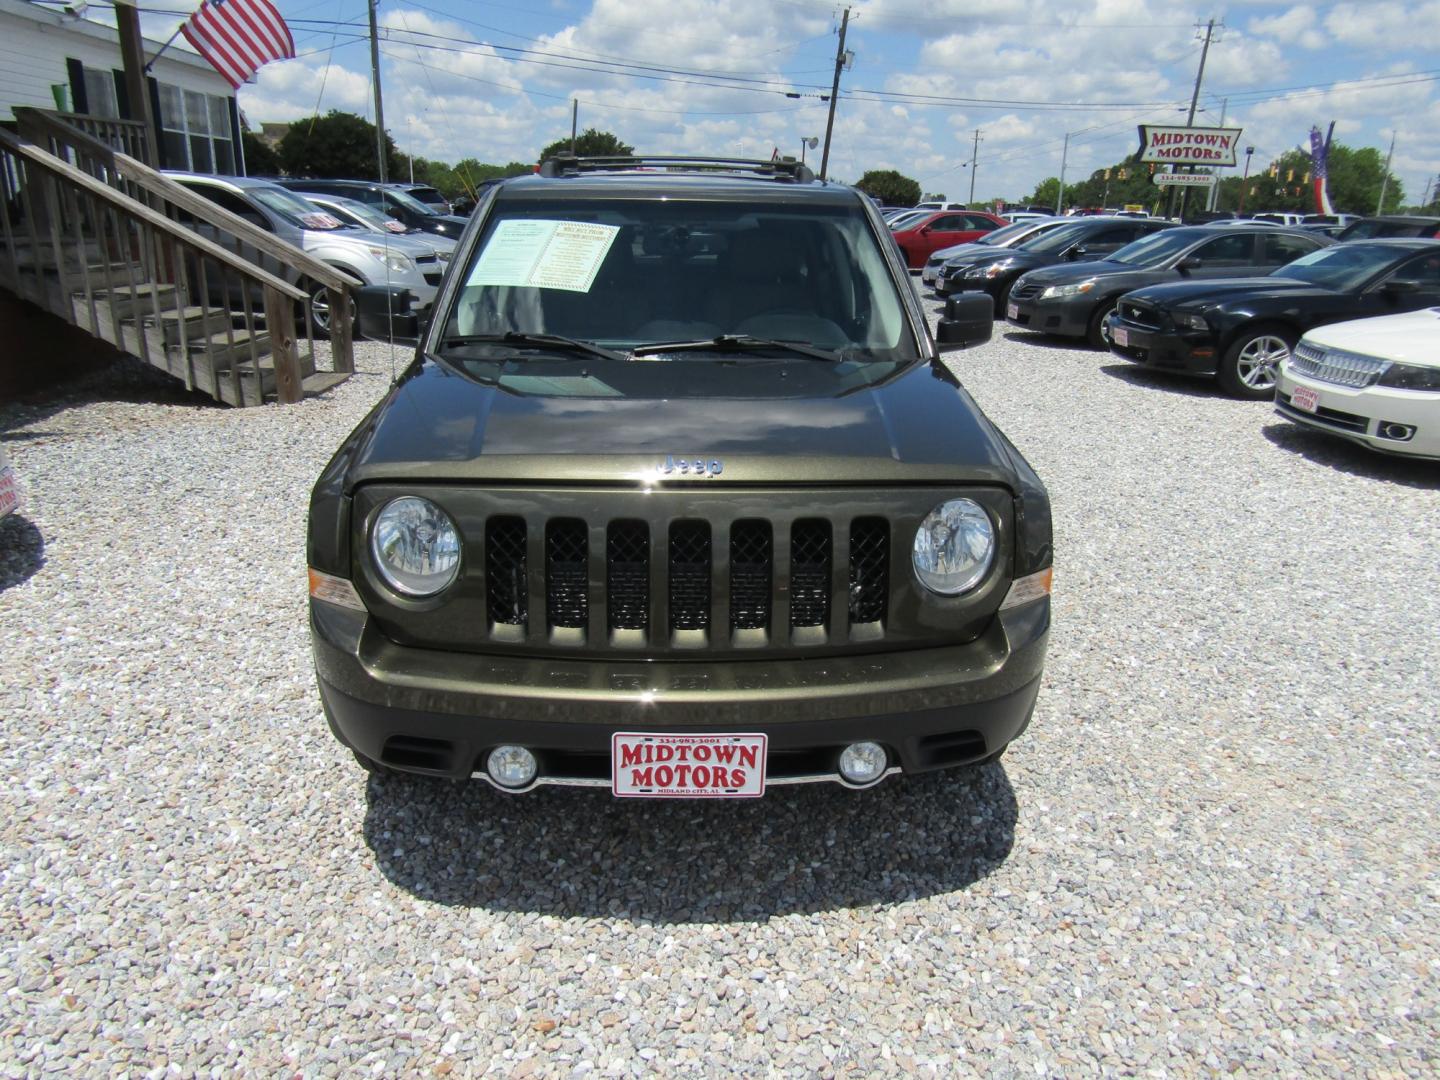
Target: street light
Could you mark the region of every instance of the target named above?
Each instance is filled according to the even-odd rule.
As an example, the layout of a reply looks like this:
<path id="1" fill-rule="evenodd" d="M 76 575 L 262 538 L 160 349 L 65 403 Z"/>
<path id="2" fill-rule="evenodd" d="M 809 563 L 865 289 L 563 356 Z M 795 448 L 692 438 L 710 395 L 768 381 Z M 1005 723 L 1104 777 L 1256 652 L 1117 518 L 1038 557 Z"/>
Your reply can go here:
<path id="1" fill-rule="evenodd" d="M 1237 215 L 1243 213 L 1248 178 L 1248 174 L 1251 163 L 1252 156 L 1255 150 L 1255 146 L 1247 146 L 1245 149 L 1245 165 L 1242 180 L 1242 184 L 1237 211 Z"/>
<path id="2" fill-rule="evenodd" d="M 813 149 L 819 144 L 819 137 L 811 136 L 813 137 L 802 137 L 801 142 L 802 151 L 800 160 L 803 165 L 805 162 L 805 153 L 807 147 Z"/>

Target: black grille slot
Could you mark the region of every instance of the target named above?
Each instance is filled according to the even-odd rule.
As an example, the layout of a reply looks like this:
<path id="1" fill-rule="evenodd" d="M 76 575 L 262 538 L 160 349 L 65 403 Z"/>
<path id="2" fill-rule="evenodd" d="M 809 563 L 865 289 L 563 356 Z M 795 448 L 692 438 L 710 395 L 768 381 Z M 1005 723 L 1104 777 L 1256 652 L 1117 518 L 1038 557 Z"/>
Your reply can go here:
<path id="1" fill-rule="evenodd" d="M 861 518 L 854 521 L 851 526 L 849 576 L 849 614 L 852 625 L 881 621 L 885 618 L 888 593 L 889 535 L 887 522 L 880 518 Z"/>
<path id="2" fill-rule="evenodd" d="M 1018 284 L 1012 287 L 1010 297 L 1014 299 L 1028 299 L 1039 294 L 1041 290 L 1040 286 L 1026 283 L 1028 284 Z"/>
<path id="3" fill-rule="evenodd" d="M 791 539 L 791 627 L 825 626 L 829 621 L 832 553 L 831 528 L 828 520 L 802 519 L 793 523 Z"/>
<path id="4" fill-rule="evenodd" d="M 496 517 L 489 520 L 486 527 L 486 573 L 488 612 L 491 623 L 524 626 L 527 621 L 526 546 L 527 532 L 524 520 L 518 517 Z"/>
<path id="5" fill-rule="evenodd" d="M 607 537 L 607 597 L 608 627 L 612 630 L 647 630 L 649 614 L 649 528 L 644 522 L 626 520 L 610 523 Z"/>
<path id="6" fill-rule="evenodd" d="M 768 627 L 772 610 L 773 544 L 770 522 L 755 520 L 736 521 L 731 529 L 730 558 L 730 601 L 731 625 L 733 629 L 763 629 Z"/>
<path id="7" fill-rule="evenodd" d="M 680 521 L 671 526 L 669 541 L 669 609 L 671 630 L 705 630 L 709 625 L 711 590 L 711 536 L 708 521 Z"/>
<path id="8" fill-rule="evenodd" d="M 557 519 L 548 523 L 546 542 L 546 611 L 548 625 L 557 628 L 586 628 L 588 621 L 588 602 L 587 529 L 584 522 L 573 519 Z"/>

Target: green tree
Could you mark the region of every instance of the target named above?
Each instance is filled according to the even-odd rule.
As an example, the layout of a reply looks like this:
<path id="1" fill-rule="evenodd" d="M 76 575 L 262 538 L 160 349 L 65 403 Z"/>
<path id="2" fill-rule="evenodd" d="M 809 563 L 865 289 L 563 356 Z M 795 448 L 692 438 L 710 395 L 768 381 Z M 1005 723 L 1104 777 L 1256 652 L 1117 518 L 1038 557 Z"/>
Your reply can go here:
<path id="1" fill-rule="evenodd" d="M 885 206 L 899 206 L 912 207 L 921 201 L 922 190 L 918 182 L 894 170 L 869 170 L 853 186 L 879 199 Z"/>
<path id="2" fill-rule="evenodd" d="M 355 114 L 332 109 L 326 116 L 295 122 L 279 144 L 279 158 L 284 171 L 291 176 L 323 178 L 378 179 L 379 172 L 376 157 L 376 134 L 374 124 Z M 405 157 L 397 153 L 393 141 L 387 133 L 385 139 L 388 176 L 397 179 L 408 174 Z"/>
<path id="3" fill-rule="evenodd" d="M 1020 201 L 1028 205 L 1046 207 L 1052 209 L 1056 206 L 1056 198 L 1059 191 L 1059 177 L 1049 177 L 1038 184 L 1033 193 Z M 1061 209 L 1065 209 L 1075 205 L 1077 185 L 1068 183 L 1065 187 L 1065 194 Z"/>
<path id="4" fill-rule="evenodd" d="M 1261 168 L 1253 170 L 1248 178 L 1227 176 L 1222 180 L 1216 207 L 1232 211 L 1240 207 L 1240 192 L 1244 189 L 1244 208 L 1246 212 L 1273 211 L 1316 212 L 1311 159 L 1297 149 L 1288 152 Z M 1353 149 L 1340 143 L 1332 143 L 1328 156 L 1329 190 L 1331 202 L 1337 212 L 1371 214 L 1375 212 L 1385 171 L 1383 155 L 1374 148 Z M 1386 189 L 1384 213 L 1393 213 L 1404 204 L 1404 190 L 1397 177 L 1391 172 Z"/>
<path id="5" fill-rule="evenodd" d="M 597 156 L 626 156 L 634 153 L 634 147 L 622 141 L 612 133 L 587 127 L 574 141 L 576 155 L 584 157 Z M 549 144 L 540 151 L 539 160 L 543 162 L 546 158 L 571 154 L 572 139 L 565 137 Z"/>
<path id="6" fill-rule="evenodd" d="M 242 132 L 242 145 L 246 171 L 249 176 L 275 176 L 280 174 L 282 170 L 280 157 L 274 148 L 262 140 L 253 132 L 246 130 Z"/>

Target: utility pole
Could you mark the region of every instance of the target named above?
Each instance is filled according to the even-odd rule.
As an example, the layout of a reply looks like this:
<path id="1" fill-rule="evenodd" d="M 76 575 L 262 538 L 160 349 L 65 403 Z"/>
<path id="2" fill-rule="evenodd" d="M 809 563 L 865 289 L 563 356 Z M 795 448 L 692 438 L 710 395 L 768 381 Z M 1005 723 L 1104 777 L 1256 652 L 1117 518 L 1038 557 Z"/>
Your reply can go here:
<path id="1" fill-rule="evenodd" d="M 974 140 L 972 152 L 970 193 L 967 202 L 974 202 L 975 179 L 978 166 L 978 145 L 981 135 L 981 129 L 976 129 L 974 133 Z"/>
<path id="2" fill-rule="evenodd" d="M 1062 164 L 1059 176 L 1059 187 L 1056 200 L 1056 216 L 1060 215 L 1062 210 L 1065 174 L 1068 158 L 1068 142 L 1071 134 L 1067 132 L 1064 138 L 1064 147 L 1062 153 Z"/>
<path id="3" fill-rule="evenodd" d="M 1395 134 L 1392 130 L 1392 137 L 1382 177 L 1382 184 L 1376 210 L 1377 215 L 1381 214 L 1388 185 L 1388 181 L 1395 143 Z"/>
<path id="4" fill-rule="evenodd" d="M 384 183 L 388 181 L 385 147 L 385 129 L 384 125 L 376 14 L 376 0 L 368 0 L 370 47 L 376 123 L 376 136 L 379 182 Z"/>
<path id="5" fill-rule="evenodd" d="M 577 150 L 578 99 L 572 99 L 572 121 L 571 144 L 571 154 L 575 157 Z"/>
<path id="6" fill-rule="evenodd" d="M 1207 24 L 1200 61 L 1186 123 L 1186 128 L 1193 127 L 1193 121 L 1197 106 L 1209 49 L 1215 29 L 1215 19 L 1212 17 Z M 1172 216 L 1175 193 L 1173 184 L 1167 198 L 1166 217 Z M 1188 188 L 1182 195 L 1181 214 L 1183 218 L 1188 197 Z"/>
<path id="7" fill-rule="evenodd" d="M 1207 211 L 1214 211 L 1216 208 L 1220 186 L 1218 173 L 1216 176 L 1216 182 L 1210 186 L 1207 207 Z M 1222 109 L 1219 124 L 1219 128 L 1224 128 L 1228 106 L 1228 97 L 1222 100 Z"/>
<path id="8" fill-rule="evenodd" d="M 838 91 L 841 72 L 845 62 L 845 45 L 850 9 L 848 6 L 844 11 L 841 24 L 830 99 L 820 174 L 820 179 L 825 180 L 827 176 L 835 112 L 838 98 Z"/>

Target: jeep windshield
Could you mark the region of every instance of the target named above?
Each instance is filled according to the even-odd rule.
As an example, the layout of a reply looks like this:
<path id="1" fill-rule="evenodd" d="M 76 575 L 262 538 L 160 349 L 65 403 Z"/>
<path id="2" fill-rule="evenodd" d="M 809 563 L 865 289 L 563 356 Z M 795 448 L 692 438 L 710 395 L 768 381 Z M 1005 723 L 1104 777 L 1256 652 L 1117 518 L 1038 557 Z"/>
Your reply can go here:
<path id="1" fill-rule="evenodd" d="M 817 350 L 843 365 L 852 379 L 857 366 L 867 368 L 866 379 L 880 379 L 921 354 L 885 255 L 860 205 L 675 199 L 605 199 L 569 197 L 498 204 L 468 259 L 459 292 L 445 316 L 437 356 L 457 367 L 528 355 L 523 342 L 504 335 L 547 336 L 601 347 L 653 368 L 655 363 L 710 364 L 812 363 Z"/>

